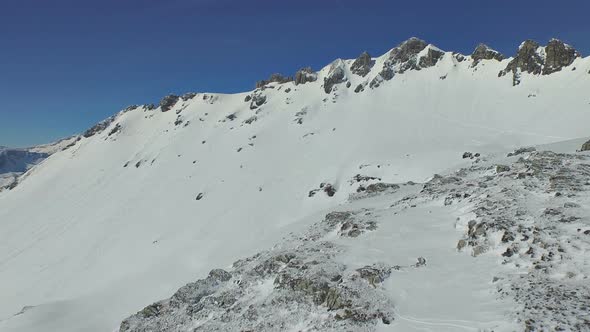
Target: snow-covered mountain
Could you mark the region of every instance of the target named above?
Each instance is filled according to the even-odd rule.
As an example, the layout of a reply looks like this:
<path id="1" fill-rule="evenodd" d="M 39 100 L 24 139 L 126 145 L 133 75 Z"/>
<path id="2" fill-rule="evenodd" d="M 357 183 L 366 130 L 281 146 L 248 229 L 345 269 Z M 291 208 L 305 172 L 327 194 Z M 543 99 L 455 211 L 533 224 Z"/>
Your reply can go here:
<path id="1" fill-rule="evenodd" d="M 14 149 L 2 146 L 0 146 L 0 191 L 11 188 L 17 184 L 18 177 L 31 168 L 39 163 L 52 154 L 63 149 L 68 145 L 75 141 L 76 137 L 70 137 L 53 143 L 36 146 L 30 148 Z"/>
<path id="2" fill-rule="evenodd" d="M 159 105 L 131 106 L 85 132 L 19 178 L 13 188 L 0 194 L 0 331 L 139 331 L 290 330 L 294 331 L 331 330 L 436 331 L 483 330 L 506 331 L 549 328 L 589 329 L 583 314 L 589 308 L 588 269 L 587 153 L 577 153 L 585 139 L 539 146 L 589 136 L 587 124 L 590 119 L 590 58 L 584 58 L 570 46 L 553 39 L 546 47 L 529 40 L 521 44 L 515 56 L 508 58 L 482 44 L 470 56 L 444 51 L 414 37 L 377 58 L 363 52 L 357 59 L 337 60 L 318 71 L 305 67 L 291 77 L 274 74 L 251 91 L 237 94 L 195 93 L 165 96 Z M 552 149 L 564 154 L 521 150 L 506 158 L 515 148 L 535 145 L 539 151 Z"/>

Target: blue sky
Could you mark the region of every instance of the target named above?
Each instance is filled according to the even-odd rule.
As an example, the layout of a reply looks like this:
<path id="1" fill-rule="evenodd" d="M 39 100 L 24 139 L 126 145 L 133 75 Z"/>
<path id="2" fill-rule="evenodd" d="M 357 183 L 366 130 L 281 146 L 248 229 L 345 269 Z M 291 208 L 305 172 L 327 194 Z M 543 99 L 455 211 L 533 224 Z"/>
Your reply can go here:
<path id="1" fill-rule="evenodd" d="M 318 69 L 337 57 L 353 58 L 366 49 L 371 55 L 379 55 L 411 36 L 417 36 L 442 48 L 469 54 L 478 42 L 484 42 L 508 55 L 513 55 L 520 42 L 529 37 L 543 43 L 554 36 L 572 44 L 586 56 L 590 51 L 590 25 L 588 21 L 589 1 L 516 1 L 510 0 L 484 1 L 464 0 L 442 1 L 339 0 L 291 1 L 261 0 L 1 0 L 0 13 L 0 145 L 25 146 L 46 142 L 79 132 L 130 104 L 154 103 L 167 93 L 202 92 L 236 92 L 252 89 L 256 81 L 274 72 L 293 74 L 298 67 L 309 66 Z"/>

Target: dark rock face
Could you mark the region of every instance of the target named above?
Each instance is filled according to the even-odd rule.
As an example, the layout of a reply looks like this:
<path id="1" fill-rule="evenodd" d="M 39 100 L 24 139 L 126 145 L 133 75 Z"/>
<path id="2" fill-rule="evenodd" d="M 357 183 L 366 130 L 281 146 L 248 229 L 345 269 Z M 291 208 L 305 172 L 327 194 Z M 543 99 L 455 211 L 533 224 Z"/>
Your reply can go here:
<path id="1" fill-rule="evenodd" d="M 118 122 L 109 133 L 108 135 L 109 137 L 118 133 L 122 130 L 122 128 L 120 124 Z"/>
<path id="2" fill-rule="evenodd" d="M 181 98 L 183 101 L 187 101 L 192 99 L 197 96 L 197 93 L 190 92 L 188 93 L 187 93 L 181 96 Z"/>
<path id="3" fill-rule="evenodd" d="M 564 67 L 571 65 L 575 59 L 582 55 L 572 47 L 556 39 L 552 39 L 545 48 L 546 57 L 545 61 L 545 65 L 543 69 L 543 75 L 547 75 L 561 70 Z"/>
<path id="4" fill-rule="evenodd" d="M 275 82 L 281 83 L 285 83 L 293 81 L 293 78 L 284 76 L 278 73 L 275 73 L 270 76 L 268 80 L 262 80 L 257 82 L 256 84 L 256 88 L 261 88 L 270 83 Z"/>
<path id="5" fill-rule="evenodd" d="M 371 57 L 367 52 L 364 52 L 352 63 L 351 68 L 352 73 L 360 76 L 365 77 L 370 71 L 374 63 Z"/>
<path id="6" fill-rule="evenodd" d="M 345 73 L 343 68 L 344 64 L 342 60 L 338 60 L 331 64 L 330 70 L 328 74 L 324 79 L 324 90 L 326 93 L 330 93 L 335 85 L 346 81 Z"/>
<path id="7" fill-rule="evenodd" d="M 544 55 L 540 51 L 540 45 L 534 41 L 528 40 L 522 43 L 515 58 L 508 64 L 506 68 L 499 73 L 499 77 L 503 76 L 511 72 L 513 73 L 513 85 L 518 85 L 520 82 L 519 71 L 535 75 L 541 74 L 546 75 L 559 71 L 564 67 L 571 65 L 576 58 L 582 55 L 570 46 L 565 44 L 559 40 L 553 39 L 549 43 L 544 49 Z"/>
<path id="8" fill-rule="evenodd" d="M 256 109 L 261 106 L 266 102 L 267 98 L 264 94 L 263 96 L 260 92 L 256 93 L 255 91 L 255 93 L 251 95 L 250 102 L 250 109 L 252 110 Z"/>
<path id="9" fill-rule="evenodd" d="M 179 100 L 179 96 L 171 94 L 172 95 L 165 96 L 160 102 L 160 107 L 162 112 L 166 112 L 170 110 L 178 101 Z"/>
<path id="10" fill-rule="evenodd" d="M 427 46 L 426 42 L 418 38 L 412 37 L 401 44 L 397 47 L 392 50 L 390 55 L 390 59 L 394 60 L 394 62 L 399 63 L 406 62 L 413 58 Z"/>
<path id="11" fill-rule="evenodd" d="M 581 146 L 581 150 L 579 151 L 590 151 L 590 140 L 586 142 Z"/>
<path id="12" fill-rule="evenodd" d="M 426 68 L 434 66 L 444 55 L 444 53 L 438 50 L 437 50 L 430 48 L 427 52 L 426 56 L 420 58 L 419 65 L 418 69 L 422 68 Z"/>
<path id="13" fill-rule="evenodd" d="M 295 85 L 304 84 L 309 82 L 313 82 L 317 80 L 317 75 L 310 67 L 306 67 L 301 69 L 296 72 L 294 81 Z"/>
<path id="14" fill-rule="evenodd" d="M 500 53 L 490 48 L 486 44 L 480 43 L 475 49 L 471 55 L 473 62 L 472 67 L 476 66 L 477 64 L 483 60 L 494 60 L 501 61 L 506 57 Z"/>
<path id="15" fill-rule="evenodd" d="M 358 93 L 364 91 L 365 85 L 361 84 L 359 84 L 354 90 L 355 93 Z"/>
<path id="16" fill-rule="evenodd" d="M 525 72 L 535 74 L 541 74 L 542 68 L 544 61 L 538 52 L 540 45 L 536 42 L 531 40 L 527 40 L 521 45 L 515 58 L 509 63 L 504 71 L 505 73 L 510 72 L 515 72 L 519 69 Z"/>
<path id="17" fill-rule="evenodd" d="M 140 107 L 139 105 L 131 105 L 127 107 L 123 110 L 124 113 L 127 112 L 134 110 Z"/>
<path id="18" fill-rule="evenodd" d="M 88 138 L 100 133 L 110 126 L 115 119 L 115 115 L 102 121 L 90 128 L 82 134 L 86 138 Z"/>

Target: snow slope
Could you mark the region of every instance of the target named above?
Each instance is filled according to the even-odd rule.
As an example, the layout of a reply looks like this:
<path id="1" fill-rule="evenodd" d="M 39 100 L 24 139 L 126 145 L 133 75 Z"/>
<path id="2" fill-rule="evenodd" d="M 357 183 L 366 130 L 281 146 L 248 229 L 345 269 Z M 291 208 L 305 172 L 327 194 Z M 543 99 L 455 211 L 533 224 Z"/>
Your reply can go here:
<path id="1" fill-rule="evenodd" d="M 577 58 L 571 67 L 544 77 L 522 73 L 519 86 L 513 86 L 511 77 L 497 77 L 509 61 L 484 60 L 472 68 L 470 58 L 460 62 L 450 51 L 432 67 L 407 71 L 381 83 L 379 87 L 356 93 L 352 89 L 375 78 L 389 54 L 374 59 L 374 66 L 365 78 L 349 72 L 353 60 L 338 62 L 351 86 L 338 82 L 329 94 L 321 87 L 332 66 L 319 70 L 317 81 L 299 85 L 270 83 L 264 89 L 233 95 L 201 93 L 180 99 L 166 112 L 146 106 L 123 110 L 101 131 L 50 157 L 27 173 L 13 190 L 0 192 L 0 331 L 112 331 L 122 320 L 152 302 L 166 298 L 183 284 L 205 277 L 212 268 L 227 267 L 238 258 L 254 254 L 277 243 L 280 238 L 292 232 L 300 232 L 343 203 L 357 188 L 348 182 L 357 174 L 374 176 L 391 183 L 422 182 L 435 174 L 470 164 L 460 157 L 465 150 L 487 154 L 510 151 L 517 146 L 543 144 L 586 136 L 590 107 L 585 91 L 590 89 L 590 58 Z M 441 256 L 432 274 L 410 275 L 400 284 L 390 281 L 398 317 L 391 326 L 407 331 L 414 321 L 456 324 L 461 321 L 485 322 L 502 320 L 503 310 L 488 291 L 489 274 L 496 266 L 493 259 L 457 256 L 453 248 L 461 235 L 452 228 L 453 220 L 442 216 L 424 219 L 430 209 L 422 209 L 413 217 L 420 222 L 405 227 L 393 221 L 376 237 L 383 249 L 389 240 L 399 238 L 396 254 L 374 253 L 385 260 L 404 264 L 427 252 Z M 351 249 L 353 261 L 372 254 L 370 242 Z M 322 183 L 330 183 L 337 191 L 331 198 L 320 190 L 312 197 L 307 196 Z M 266 101 L 254 110 L 245 97 L 265 95 Z M 447 278 L 474 265 L 477 272 L 454 280 Z M 432 293 L 412 288 L 412 279 L 428 284 Z M 463 299 L 453 307 L 444 306 L 447 295 Z M 436 308 L 419 305 L 429 299 Z M 459 287 L 457 283 L 467 285 L 459 292 L 450 291 Z M 437 287 L 444 279 L 451 283 L 446 287 Z"/>
<path id="2" fill-rule="evenodd" d="M 75 141 L 78 137 L 74 136 L 60 140 L 56 142 L 27 148 L 17 149 L 11 149 L 7 147 L 0 146 L 0 191 L 1 191 L 13 184 L 16 183 L 19 176 L 42 161 L 50 155 L 63 149 L 68 145 Z"/>

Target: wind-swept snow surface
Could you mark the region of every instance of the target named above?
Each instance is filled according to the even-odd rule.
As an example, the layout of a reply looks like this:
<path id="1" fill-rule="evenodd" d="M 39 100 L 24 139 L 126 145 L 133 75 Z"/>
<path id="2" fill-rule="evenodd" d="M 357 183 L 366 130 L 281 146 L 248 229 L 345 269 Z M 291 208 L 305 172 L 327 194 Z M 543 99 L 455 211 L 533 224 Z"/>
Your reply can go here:
<path id="1" fill-rule="evenodd" d="M 448 174 L 453 170 L 502 156 L 516 147 L 549 143 L 588 136 L 590 71 L 589 58 L 579 58 L 548 76 L 518 71 L 519 84 L 514 85 L 513 77 L 497 75 L 511 60 L 482 59 L 474 67 L 473 59 L 412 41 L 380 57 L 362 60 L 364 77 L 351 72 L 352 60 L 340 60 L 316 73 L 306 72 L 310 79 L 282 83 L 271 82 L 251 92 L 231 95 L 204 93 L 167 97 L 159 108 L 148 105 L 129 108 L 88 131 L 64 151 L 57 152 L 22 176 L 15 188 L 0 192 L 0 331 L 113 331 L 124 319 L 149 304 L 169 297 L 184 285 L 207 277 L 210 270 L 221 268 L 232 275 L 214 275 L 212 293 L 231 289 L 244 311 L 250 303 L 256 307 L 293 291 L 289 282 L 276 285 L 276 275 L 292 261 L 282 262 L 261 280 L 253 278 L 242 286 L 234 286 L 235 276 L 249 275 L 250 265 L 232 266 L 236 260 L 262 253 L 271 258 L 274 244 L 302 250 L 301 264 L 308 264 L 315 244 L 300 245 L 291 237 L 304 236 L 318 227 L 330 211 L 372 211 L 351 236 L 339 234 L 342 225 L 335 223 L 322 240 L 334 246 L 316 259 L 341 275 L 343 281 L 325 281 L 333 288 L 348 286 L 368 296 L 346 298 L 354 303 L 373 303 L 380 312 L 365 311 L 371 318 L 352 326 L 367 329 L 452 331 L 486 329 L 497 331 L 523 329 L 525 323 L 515 313 L 537 317 L 543 312 L 524 308 L 522 295 L 515 290 L 497 291 L 498 282 L 519 286 L 517 275 L 527 275 L 529 265 L 516 262 L 513 277 L 493 280 L 505 274 L 499 245 L 484 242 L 484 235 L 466 241 L 463 251 L 457 252 L 457 242 L 467 236 L 469 220 L 485 216 L 465 216 L 454 204 L 444 205 L 449 187 L 440 201 L 432 191 L 404 202 L 403 198 L 419 194 L 423 185 L 401 185 L 411 181 L 422 184 L 436 173 Z M 335 330 L 350 323 L 344 307 L 332 309 L 304 295 L 298 312 L 314 314 L 297 325 L 282 321 L 288 327 L 299 331 L 316 326 Z M 205 310 L 212 316 L 185 323 L 192 327 L 233 329 L 220 323 L 221 309 L 211 303 Z M 359 277 L 364 266 L 378 266 L 388 277 L 378 283 Z M 587 263 L 581 258 L 587 247 L 580 247 L 573 279 L 587 277 Z M 513 204 L 549 204 L 532 194 Z M 480 153 L 480 157 L 461 159 L 464 152 Z M 312 272 L 295 278 L 325 278 Z M 334 315 L 340 310 L 345 319 L 335 322 Z M 581 211 L 577 223 L 587 221 Z M 427 262 L 415 266 L 421 256 Z M 156 314 L 153 319 L 172 319 Z M 479 245 L 477 257 L 470 257 Z"/>

